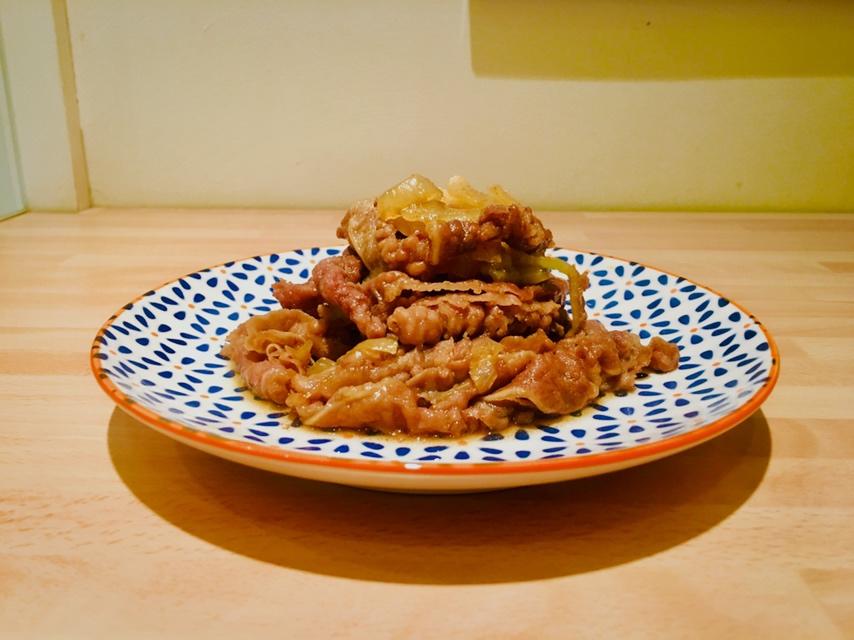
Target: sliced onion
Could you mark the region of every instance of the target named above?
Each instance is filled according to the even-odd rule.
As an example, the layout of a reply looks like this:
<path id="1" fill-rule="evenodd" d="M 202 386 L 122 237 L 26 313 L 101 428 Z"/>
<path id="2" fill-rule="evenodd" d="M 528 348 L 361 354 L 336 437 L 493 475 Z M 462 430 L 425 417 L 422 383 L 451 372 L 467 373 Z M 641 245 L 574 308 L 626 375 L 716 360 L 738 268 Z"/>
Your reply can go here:
<path id="1" fill-rule="evenodd" d="M 460 176 L 454 176 L 449 179 L 447 187 L 448 204 L 453 207 L 460 208 L 475 208 L 482 209 L 488 205 L 490 200 L 488 195 L 475 189 L 466 179 Z"/>
<path id="2" fill-rule="evenodd" d="M 328 358 L 323 357 L 318 359 L 310 366 L 306 372 L 306 375 L 311 376 L 321 375 L 335 366 L 335 362 Z"/>
<path id="3" fill-rule="evenodd" d="M 480 209 L 470 208 L 452 208 L 447 206 L 441 202 L 430 202 L 410 205 L 400 211 L 395 218 L 415 222 L 420 222 L 433 221 L 444 222 L 454 220 L 466 220 L 477 221 L 482 213 Z"/>
<path id="4" fill-rule="evenodd" d="M 413 174 L 389 189 L 377 198 L 376 204 L 379 217 L 384 220 L 394 216 L 407 207 L 414 204 L 422 204 L 434 201 L 441 201 L 444 193 L 431 181 L 420 174 Z"/>
<path id="5" fill-rule="evenodd" d="M 382 338 L 374 338 L 363 340 L 346 353 L 342 358 L 358 353 L 369 355 L 385 354 L 394 355 L 398 352 L 398 340 L 394 337 L 384 337 Z"/>
<path id="6" fill-rule="evenodd" d="M 490 198 L 491 204 L 510 205 L 519 205 L 521 204 L 499 185 L 492 185 L 486 189 Z"/>
<path id="7" fill-rule="evenodd" d="M 347 221 L 347 235 L 350 245 L 371 272 L 378 270 L 382 265 L 381 253 L 376 240 L 376 234 L 377 228 L 376 219 L 369 208 L 351 215 Z"/>
<path id="8" fill-rule="evenodd" d="M 497 379 L 498 371 L 498 358 L 503 350 L 501 344 L 487 337 L 481 337 L 473 342 L 471 356 L 469 375 L 479 393 L 484 393 L 490 389 Z"/>

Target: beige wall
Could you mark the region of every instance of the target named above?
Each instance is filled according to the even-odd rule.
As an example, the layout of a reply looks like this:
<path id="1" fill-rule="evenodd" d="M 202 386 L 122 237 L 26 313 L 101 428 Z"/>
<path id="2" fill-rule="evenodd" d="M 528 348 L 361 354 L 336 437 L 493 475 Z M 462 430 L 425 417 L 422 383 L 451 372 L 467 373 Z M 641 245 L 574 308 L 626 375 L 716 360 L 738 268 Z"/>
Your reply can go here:
<path id="1" fill-rule="evenodd" d="M 6 74 L 2 51 L 0 49 L 0 219 L 20 212 L 23 208 L 23 199 L 20 187 L 18 165 L 13 131 L 7 97 L 6 86 Z"/>
<path id="2" fill-rule="evenodd" d="M 29 209 L 56 210 L 76 210 L 77 204 L 65 108 L 62 90 L 56 37 L 50 0 L 0 0 L 0 31 L 5 59 L 12 123 L 14 128 L 19 158 L 20 178 L 25 204 Z"/>
<path id="3" fill-rule="evenodd" d="M 854 3 L 746 1 L 750 15 L 727 14 L 736 3 L 695 0 L 693 14 L 675 10 L 673 2 L 648 2 L 642 14 L 632 2 L 473 2 L 471 31 L 468 4 L 461 0 L 434 2 L 282 2 L 275 0 L 198 0 L 137 2 L 67 0 L 81 120 L 95 205 L 338 206 L 373 192 L 415 170 L 441 179 L 458 172 L 477 182 L 497 181 L 536 205 L 573 208 L 854 209 L 854 77 L 849 48 L 836 41 L 852 21 Z M 789 47 L 763 57 L 776 32 L 793 45 L 796 54 L 810 63 L 795 65 L 789 78 L 786 64 L 775 64 Z M 555 65 L 553 56 L 535 56 L 538 42 L 565 53 L 566 60 Z M 526 45 L 509 56 L 500 55 L 514 38 Z M 676 56 L 698 56 L 689 64 L 667 66 Z M 660 52 L 639 64 L 624 64 L 651 50 Z M 660 51 L 678 38 L 677 54 Z M 534 7 L 549 5 L 556 14 L 536 13 Z M 588 63 L 573 69 L 573 59 Z"/>

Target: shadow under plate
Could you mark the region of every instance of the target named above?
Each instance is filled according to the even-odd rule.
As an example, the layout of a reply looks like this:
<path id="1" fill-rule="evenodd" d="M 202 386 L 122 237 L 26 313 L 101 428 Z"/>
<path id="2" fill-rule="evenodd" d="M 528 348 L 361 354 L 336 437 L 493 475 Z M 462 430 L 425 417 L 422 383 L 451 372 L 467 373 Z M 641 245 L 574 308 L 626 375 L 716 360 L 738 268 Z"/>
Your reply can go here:
<path id="1" fill-rule="evenodd" d="M 620 472 L 561 483 L 487 493 L 456 495 L 412 495 L 375 492 L 283 476 L 232 463 L 183 445 L 148 428 L 117 408 L 110 419 L 108 438 L 109 454 L 122 481 L 147 507 L 178 528 L 209 543 L 258 560 L 303 571 L 364 580 L 414 584 L 476 584 L 524 581 L 571 575 L 626 563 L 669 549 L 712 528 L 733 513 L 756 490 L 766 471 L 771 449 L 770 429 L 761 411 L 712 441 L 671 457 Z"/>

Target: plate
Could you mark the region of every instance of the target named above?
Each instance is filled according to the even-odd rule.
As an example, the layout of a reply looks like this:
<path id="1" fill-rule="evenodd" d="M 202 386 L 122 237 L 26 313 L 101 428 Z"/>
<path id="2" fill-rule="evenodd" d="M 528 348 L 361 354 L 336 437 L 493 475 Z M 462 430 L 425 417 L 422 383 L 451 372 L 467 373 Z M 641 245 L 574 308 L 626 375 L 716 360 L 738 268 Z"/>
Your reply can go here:
<path id="1" fill-rule="evenodd" d="M 669 374 L 651 374 L 638 380 L 636 392 L 605 395 L 579 413 L 525 427 L 455 439 L 416 439 L 296 427 L 279 406 L 255 399 L 219 352 L 228 333 L 248 317 L 279 307 L 269 289 L 278 278 L 304 282 L 316 261 L 341 252 L 340 246 L 297 250 L 239 260 L 194 272 L 146 293 L 121 308 L 98 332 L 91 350 L 91 367 L 100 385 L 119 407 L 150 427 L 198 449 L 243 464 L 293 476 L 377 489 L 422 492 L 479 491 L 559 481 L 614 471 L 674 454 L 718 435 L 750 416 L 770 393 L 779 373 L 779 357 L 773 338 L 753 315 L 728 299 L 688 279 L 638 263 L 587 252 L 555 248 L 550 254 L 572 262 L 591 276 L 586 296 L 589 315 L 612 329 L 635 331 L 643 340 L 657 334 L 679 345 L 680 367 Z"/>

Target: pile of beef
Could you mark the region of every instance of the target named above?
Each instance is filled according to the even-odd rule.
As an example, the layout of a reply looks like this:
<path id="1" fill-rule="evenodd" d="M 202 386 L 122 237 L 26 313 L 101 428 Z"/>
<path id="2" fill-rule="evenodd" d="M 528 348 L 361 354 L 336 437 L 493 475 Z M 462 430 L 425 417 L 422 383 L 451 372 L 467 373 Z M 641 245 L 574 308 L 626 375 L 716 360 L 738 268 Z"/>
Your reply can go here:
<path id="1" fill-rule="evenodd" d="M 358 202 L 346 213 L 337 233 L 349 243 L 343 254 L 320 261 L 306 283 L 276 282 L 272 291 L 283 308 L 248 320 L 230 335 L 224 351 L 255 395 L 289 408 L 303 424 L 324 428 L 351 428 L 417 435 L 457 436 L 478 431 L 496 431 L 544 416 L 566 414 L 584 407 L 605 391 L 631 391 L 637 372 L 674 370 L 678 363 L 678 348 L 655 336 L 646 346 L 633 333 L 605 330 L 600 323 L 586 320 L 582 295 L 587 279 L 564 262 L 544 255 L 553 237 L 534 214 L 496 186 L 482 194 L 457 177 L 444 192 L 421 176 L 412 176 L 375 200 Z"/>

